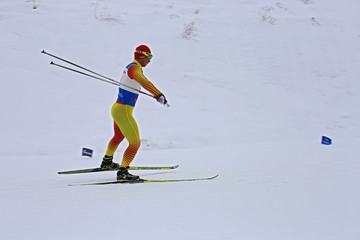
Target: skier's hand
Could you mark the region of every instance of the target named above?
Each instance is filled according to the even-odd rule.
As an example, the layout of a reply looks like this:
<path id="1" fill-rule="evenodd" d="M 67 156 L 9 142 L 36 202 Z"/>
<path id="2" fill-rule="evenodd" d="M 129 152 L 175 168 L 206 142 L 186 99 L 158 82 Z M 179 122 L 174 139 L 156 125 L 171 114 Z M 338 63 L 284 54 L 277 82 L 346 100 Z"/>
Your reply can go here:
<path id="1" fill-rule="evenodd" d="M 155 97 L 158 102 L 163 105 L 166 105 L 167 103 L 166 97 L 161 93 L 162 94 L 160 94 Z"/>
<path id="2" fill-rule="evenodd" d="M 164 94 L 160 93 L 162 94 L 160 94 L 155 97 L 158 102 L 163 105 L 167 107 L 171 107 L 170 106 L 167 102 L 166 97 L 165 98 Z"/>

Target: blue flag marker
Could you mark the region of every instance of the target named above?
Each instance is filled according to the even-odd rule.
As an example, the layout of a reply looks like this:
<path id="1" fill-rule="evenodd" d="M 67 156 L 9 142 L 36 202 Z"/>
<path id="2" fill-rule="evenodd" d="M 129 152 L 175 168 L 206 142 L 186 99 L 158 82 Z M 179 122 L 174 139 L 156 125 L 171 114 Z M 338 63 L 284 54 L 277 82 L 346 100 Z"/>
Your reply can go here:
<path id="1" fill-rule="evenodd" d="M 331 145 L 332 143 L 332 139 L 329 138 L 325 136 L 322 136 L 322 144 L 327 145 Z"/>
<path id="2" fill-rule="evenodd" d="M 92 149 L 87 148 L 83 148 L 82 151 L 82 156 L 92 157 L 93 151 Z"/>

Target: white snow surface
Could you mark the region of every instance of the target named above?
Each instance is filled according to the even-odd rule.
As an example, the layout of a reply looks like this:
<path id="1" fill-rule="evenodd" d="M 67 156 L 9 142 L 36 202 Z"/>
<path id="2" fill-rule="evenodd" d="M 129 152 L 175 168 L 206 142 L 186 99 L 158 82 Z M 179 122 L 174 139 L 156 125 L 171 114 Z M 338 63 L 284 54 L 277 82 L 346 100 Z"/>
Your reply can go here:
<path id="1" fill-rule="evenodd" d="M 51 0 L 0 0 L 0 97 L 1 121 L 0 150 L 0 239 L 108 239 L 163 240 L 167 239 L 326 240 L 360 240 L 360 107 L 360 0 L 310 0 L 227 0 L 221 1 L 199 0 L 144 0 L 132 1 L 98 0 L 67 1 Z M 217 179 L 202 182 L 123 184 L 96 186 L 67 186 L 71 184 L 115 180 L 115 172 L 72 175 L 58 175 L 56 171 L 98 167 L 113 133 L 110 109 L 117 96 L 118 87 L 50 65 L 51 61 L 64 64 L 40 52 L 44 50 L 118 80 L 124 68 L 132 59 L 135 46 L 147 43 L 155 56 L 143 72 L 167 97 L 171 107 L 166 109 L 147 96 L 141 96 L 133 113 L 140 128 L 143 143 L 132 165 L 157 166 L 179 164 L 180 168 L 170 171 L 138 171 L 141 177 L 149 179 L 176 179 L 220 175 Z M 94 148 L 94 156 L 88 159 L 80 156 L 82 147 Z M 332 138 L 333 144 L 328 146 L 320 144 L 322 135 Z M 118 148 L 115 158 L 120 161 L 127 142 Z"/>

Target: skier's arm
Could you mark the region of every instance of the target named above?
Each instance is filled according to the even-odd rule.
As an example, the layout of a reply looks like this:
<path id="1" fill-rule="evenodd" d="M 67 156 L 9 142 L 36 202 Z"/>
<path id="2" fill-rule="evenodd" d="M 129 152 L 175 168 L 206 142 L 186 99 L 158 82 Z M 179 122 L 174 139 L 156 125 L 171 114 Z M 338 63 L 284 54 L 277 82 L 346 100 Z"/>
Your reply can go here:
<path id="1" fill-rule="evenodd" d="M 155 97 L 160 95 L 162 93 L 143 75 L 141 67 L 134 65 L 128 69 L 128 76 L 136 81 L 143 87 L 148 91 L 155 96 Z"/>

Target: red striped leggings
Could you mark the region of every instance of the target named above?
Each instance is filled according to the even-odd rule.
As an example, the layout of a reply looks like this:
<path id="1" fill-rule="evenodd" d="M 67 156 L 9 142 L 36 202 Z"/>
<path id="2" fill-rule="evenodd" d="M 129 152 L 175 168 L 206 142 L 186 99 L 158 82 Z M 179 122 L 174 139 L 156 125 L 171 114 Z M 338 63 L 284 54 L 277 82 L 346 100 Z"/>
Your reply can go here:
<path id="1" fill-rule="evenodd" d="M 106 155 L 109 156 L 113 156 L 120 143 L 122 142 L 125 137 L 129 144 L 129 145 L 125 151 L 122 160 L 121 166 L 129 166 L 133 160 L 140 146 L 140 139 L 139 130 L 136 121 L 132 115 L 134 107 L 116 102 L 112 107 L 111 113 L 114 120 L 114 136 L 110 141 L 107 148 Z"/>

